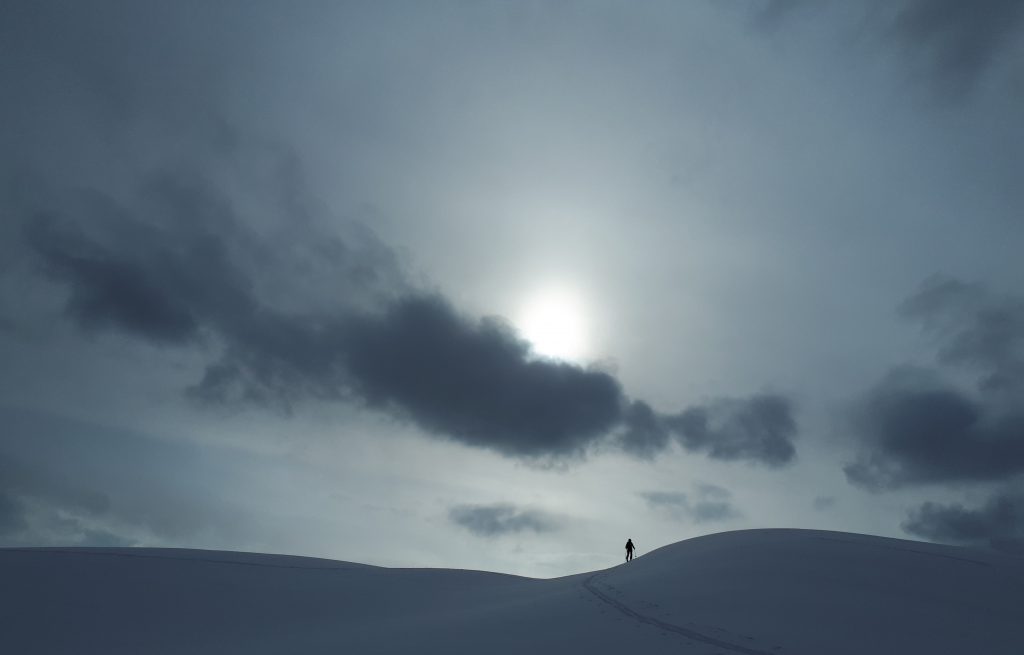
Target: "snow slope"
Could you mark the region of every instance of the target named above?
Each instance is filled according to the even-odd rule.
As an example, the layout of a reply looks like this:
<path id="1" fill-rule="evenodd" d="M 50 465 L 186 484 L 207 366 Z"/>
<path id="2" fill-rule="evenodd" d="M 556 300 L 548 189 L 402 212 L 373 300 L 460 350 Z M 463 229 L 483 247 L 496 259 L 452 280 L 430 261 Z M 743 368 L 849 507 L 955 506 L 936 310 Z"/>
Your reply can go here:
<path id="1" fill-rule="evenodd" d="M 0 549 L 0 651 L 7 653 L 145 654 L 494 653 L 715 653 L 839 655 L 844 654 L 975 653 L 1017 655 L 1024 653 L 1024 559 L 968 549 L 841 533 L 803 530 L 752 530 L 718 534 L 679 542 L 604 571 L 546 580 L 462 570 L 381 568 L 319 559 L 211 551 L 118 548 Z"/>

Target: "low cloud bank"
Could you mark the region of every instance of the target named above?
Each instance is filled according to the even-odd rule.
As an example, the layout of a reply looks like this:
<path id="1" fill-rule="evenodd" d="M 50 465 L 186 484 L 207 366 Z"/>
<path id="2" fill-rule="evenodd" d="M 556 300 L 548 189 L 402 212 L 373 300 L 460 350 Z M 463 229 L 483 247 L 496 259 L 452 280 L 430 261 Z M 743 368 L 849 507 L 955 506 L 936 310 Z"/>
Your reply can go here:
<path id="1" fill-rule="evenodd" d="M 902 525 L 903 529 L 911 534 L 936 541 L 976 546 L 987 546 L 997 550 L 1024 555 L 1024 493 L 1018 491 L 995 493 L 985 504 L 970 509 L 959 504 L 946 505 L 927 502 L 914 510 Z"/>
<path id="2" fill-rule="evenodd" d="M 651 508 L 662 512 L 676 519 L 701 523 L 721 521 L 739 517 L 740 513 L 732 503 L 732 494 L 727 489 L 711 484 L 700 483 L 694 485 L 694 492 L 689 494 L 677 491 L 655 491 L 643 492 L 639 494 Z"/>
<path id="3" fill-rule="evenodd" d="M 488 505 L 459 505 L 449 509 L 449 519 L 454 523 L 481 537 L 494 537 L 523 532 L 545 533 L 557 531 L 561 525 L 555 516 L 539 510 L 520 508 L 511 504 L 499 503 Z"/>

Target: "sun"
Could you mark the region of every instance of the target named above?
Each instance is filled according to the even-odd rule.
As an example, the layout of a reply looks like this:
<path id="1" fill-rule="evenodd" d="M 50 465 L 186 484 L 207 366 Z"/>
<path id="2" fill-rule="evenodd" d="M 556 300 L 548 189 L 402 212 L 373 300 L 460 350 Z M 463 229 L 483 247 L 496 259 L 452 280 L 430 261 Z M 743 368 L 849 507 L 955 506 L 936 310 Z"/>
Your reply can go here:
<path id="1" fill-rule="evenodd" d="M 569 289 L 552 287 L 531 295 L 523 306 L 516 319 L 515 323 L 521 334 L 530 344 L 534 353 L 542 357 L 580 363 L 588 354 L 588 341 L 586 327 L 584 304 L 578 294 Z"/>

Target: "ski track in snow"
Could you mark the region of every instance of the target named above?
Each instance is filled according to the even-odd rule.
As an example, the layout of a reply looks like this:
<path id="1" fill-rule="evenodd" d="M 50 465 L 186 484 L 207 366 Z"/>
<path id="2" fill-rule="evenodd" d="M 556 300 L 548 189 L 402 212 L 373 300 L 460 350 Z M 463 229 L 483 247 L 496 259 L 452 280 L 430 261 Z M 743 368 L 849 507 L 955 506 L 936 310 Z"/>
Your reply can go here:
<path id="1" fill-rule="evenodd" d="M 635 620 L 685 637 L 691 640 L 704 643 L 731 651 L 748 655 L 778 655 L 777 651 L 773 652 L 759 650 L 724 641 L 708 635 L 640 613 L 623 603 L 612 598 L 598 589 L 594 583 L 601 574 L 595 573 L 584 580 L 583 586 L 597 598 L 627 616 Z"/>

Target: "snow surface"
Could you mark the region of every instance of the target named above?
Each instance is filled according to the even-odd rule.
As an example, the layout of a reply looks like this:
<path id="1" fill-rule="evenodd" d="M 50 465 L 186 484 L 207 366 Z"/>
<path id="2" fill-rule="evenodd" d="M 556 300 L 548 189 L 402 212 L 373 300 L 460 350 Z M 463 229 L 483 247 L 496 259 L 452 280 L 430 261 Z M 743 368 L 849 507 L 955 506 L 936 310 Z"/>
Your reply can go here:
<path id="1" fill-rule="evenodd" d="M 803 530 L 748 530 L 707 536 L 676 543 L 603 571 L 545 580 L 466 570 L 383 568 L 321 559 L 213 551 L 132 548 L 0 549 L 0 653 L 191 654 L 530 653 L 655 653 L 811 655 L 949 653 L 1024 655 L 1024 559 L 984 551 L 844 533 Z"/>

